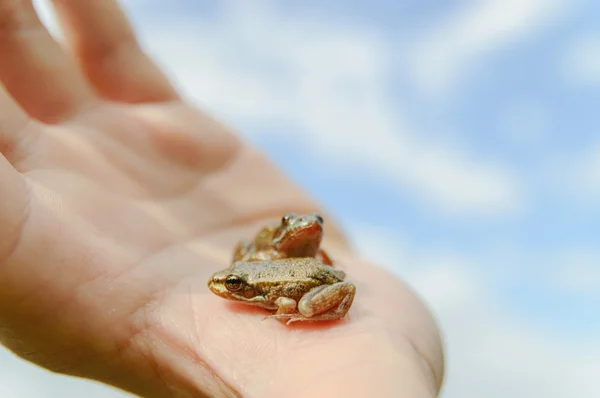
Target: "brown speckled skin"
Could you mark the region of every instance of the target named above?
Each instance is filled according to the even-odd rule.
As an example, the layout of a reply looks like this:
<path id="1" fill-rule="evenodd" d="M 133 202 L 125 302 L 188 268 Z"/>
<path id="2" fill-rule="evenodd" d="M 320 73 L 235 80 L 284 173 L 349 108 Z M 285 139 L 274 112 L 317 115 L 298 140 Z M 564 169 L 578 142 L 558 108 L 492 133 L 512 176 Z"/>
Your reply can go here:
<path id="1" fill-rule="evenodd" d="M 212 292 L 224 298 L 260 306 L 269 309 L 278 309 L 274 302 L 280 297 L 287 297 L 298 301 L 308 292 L 317 286 L 330 285 L 343 281 L 346 273 L 324 264 L 313 258 L 292 258 L 272 261 L 234 262 L 228 269 L 217 272 L 209 279 L 208 286 Z M 225 279 L 232 274 L 239 276 L 244 281 L 241 289 L 235 292 L 228 291 L 225 286 Z M 264 297 L 264 300 L 252 301 L 256 297 Z"/>
<path id="2" fill-rule="evenodd" d="M 253 240 L 246 240 L 238 242 L 234 251 L 232 262 L 241 261 L 261 261 L 300 257 L 311 257 L 316 258 L 324 264 L 333 266 L 333 261 L 320 247 L 324 232 L 322 220 L 320 216 L 314 213 L 307 215 L 297 215 L 293 213 L 288 213 L 283 218 L 280 224 L 263 227 L 256 235 Z"/>

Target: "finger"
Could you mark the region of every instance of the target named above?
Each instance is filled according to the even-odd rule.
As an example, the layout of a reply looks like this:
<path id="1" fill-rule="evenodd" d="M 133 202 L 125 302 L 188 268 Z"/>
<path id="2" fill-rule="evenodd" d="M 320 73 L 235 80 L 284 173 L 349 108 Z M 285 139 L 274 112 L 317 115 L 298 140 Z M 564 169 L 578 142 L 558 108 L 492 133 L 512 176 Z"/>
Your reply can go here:
<path id="1" fill-rule="evenodd" d="M 23 132 L 30 123 L 30 118 L 16 103 L 8 94 L 0 83 L 0 203 L 0 265 L 11 253 L 18 239 L 19 230 L 24 217 L 26 204 L 26 189 L 21 175 L 6 158 L 12 152 L 20 132 Z"/>
<path id="2" fill-rule="evenodd" d="M 0 80 L 11 95 L 25 111 L 35 118 L 47 123 L 59 122 L 70 117 L 89 104 L 94 97 L 91 90 L 73 59 L 66 54 L 43 26 L 35 11 L 31 0 L 0 0 Z"/>
<path id="3" fill-rule="evenodd" d="M 142 50 L 124 13 L 115 0 L 90 1 L 72 0 L 52 0 L 58 16 L 62 23 L 65 37 L 91 83 L 103 97 L 117 101 L 132 103 L 166 101 L 178 98 L 176 91 L 167 78 Z"/>
<path id="4" fill-rule="evenodd" d="M 0 85 L 0 153 L 6 154 L 9 149 L 14 145 L 18 133 L 23 130 L 28 123 L 30 119 L 25 111 L 10 97 L 1 84 Z"/>
<path id="5" fill-rule="evenodd" d="M 23 177 L 10 163 L 1 153 L 0 155 L 0 196 L 3 200 L 0 200 L 0 267 L 5 259 L 10 256 L 19 240 L 21 230 L 26 216 L 28 203 L 27 198 L 27 191 Z"/>
<path id="6" fill-rule="evenodd" d="M 23 158 L 24 153 L 27 151 L 27 147 L 41 131 L 41 125 L 32 119 L 14 100 L 6 91 L 0 83 L 0 156 L 4 156 L 8 161 L 14 164 Z"/>

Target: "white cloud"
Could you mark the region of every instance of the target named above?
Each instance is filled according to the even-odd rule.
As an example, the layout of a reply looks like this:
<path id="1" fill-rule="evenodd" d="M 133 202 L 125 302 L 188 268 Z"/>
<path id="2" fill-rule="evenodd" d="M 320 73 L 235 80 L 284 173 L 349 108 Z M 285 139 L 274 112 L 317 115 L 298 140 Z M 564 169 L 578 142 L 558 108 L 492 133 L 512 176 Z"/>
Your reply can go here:
<path id="1" fill-rule="evenodd" d="M 600 85 L 600 31 L 589 31 L 574 39 L 565 50 L 562 63 L 565 80 L 570 83 L 579 86 L 596 86 Z"/>
<path id="2" fill-rule="evenodd" d="M 589 351 L 590 347 L 585 342 L 577 343 L 577 337 L 554 334 L 543 325 L 535 324 L 519 317 L 499 302 L 498 298 L 482 293 L 494 285 L 484 279 L 475 277 L 463 268 L 433 267 L 422 271 L 416 287 L 433 309 L 438 318 L 443 330 L 446 344 L 448 369 L 444 397 L 498 397 L 527 398 L 531 397 L 562 398 L 569 396 L 591 396 L 595 388 L 591 379 L 582 383 L 578 376 L 582 372 L 589 372 L 589 366 L 593 363 L 600 370 L 600 360 Z M 456 280 L 460 280 L 462 288 L 478 294 L 466 295 L 458 286 L 454 291 L 448 286 Z M 439 294 L 440 281 L 445 288 L 447 294 Z M 462 299 L 456 300 L 457 293 Z M 594 341 L 597 346 L 600 341 Z"/>
<path id="3" fill-rule="evenodd" d="M 557 19 L 564 16 L 568 7 L 573 7 L 575 1 L 555 0 L 480 0 L 473 4 L 465 5 L 463 9 L 442 22 L 440 27 L 423 38 L 415 41 L 411 69 L 416 82 L 425 94 L 435 97 L 443 96 L 456 88 L 459 84 L 485 56 L 503 47 L 526 40 L 557 21 Z"/>
<path id="4" fill-rule="evenodd" d="M 292 141 L 327 167 L 345 176 L 372 174 L 385 183 L 402 191 L 406 190 L 443 212 L 480 216 L 510 213 L 520 208 L 525 200 L 517 175 L 505 167 L 476 157 L 449 144 L 433 143 L 420 138 L 419 132 L 406 121 L 398 104 L 389 99 L 388 80 L 392 71 L 391 60 L 394 49 L 384 40 L 371 31 L 344 27 L 275 15 L 267 8 L 259 6 L 245 7 L 232 7 L 217 19 L 200 21 L 191 16 L 184 17 L 172 27 L 163 25 L 150 28 L 142 37 L 160 61 L 176 78 L 186 93 L 218 115 L 255 134 L 272 134 Z"/>
<path id="5" fill-rule="evenodd" d="M 536 323 L 517 314 L 515 310 L 504 304 L 505 299 L 495 294 L 499 274 L 494 261 L 486 263 L 450 251 L 429 249 L 425 252 L 408 249 L 403 243 L 404 239 L 394 231 L 362 225 L 354 225 L 352 238 L 364 255 L 399 275 L 420 294 L 432 309 L 442 327 L 446 348 L 447 370 L 442 398 L 506 398 L 529 398 L 533 397 L 556 398 L 594 396 L 596 392 L 596 381 L 600 375 L 600 338 L 583 338 L 577 335 L 553 331 L 545 325 Z M 524 270 L 506 265 L 512 271 L 504 276 L 518 279 Z M 571 284 L 568 279 L 564 283 L 577 291 L 586 286 Z M 532 283 L 548 283 L 542 278 L 536 278 Z M 567 272 L 577 272 L 576 268 Z"/>

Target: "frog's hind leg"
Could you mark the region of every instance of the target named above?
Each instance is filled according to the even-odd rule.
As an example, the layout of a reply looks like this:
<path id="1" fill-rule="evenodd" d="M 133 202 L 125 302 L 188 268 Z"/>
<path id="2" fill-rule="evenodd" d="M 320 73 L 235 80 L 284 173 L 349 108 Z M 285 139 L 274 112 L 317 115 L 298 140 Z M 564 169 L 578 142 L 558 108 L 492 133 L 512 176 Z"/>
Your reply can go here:
<path id="1" fill-rule="evenodd" d="M 345 281 L 326 286 L 321 286 L 309 292 L 301 298 L 298 304 L 298 311 L 307 318 L 311 320 L 329 320 L 340 319 L 345 316 L 352 304 L 355 296 L 356 289 L 353 283 Z"/>
<path id="2" fill-rule="evenodd" d="M 280 319 L 287 319 L 287 324 L 298 321 L 314 321 L 335 320 L 343 318 L 347 313 L 353 302 L 356 290 L 354 285 L 349 282 L 340 282 L 332 285 L 326 285 L 315 288 L 302 297 L 298 304 L 298 313 L 278 314 L 273 315 L 269 317 Z"/>

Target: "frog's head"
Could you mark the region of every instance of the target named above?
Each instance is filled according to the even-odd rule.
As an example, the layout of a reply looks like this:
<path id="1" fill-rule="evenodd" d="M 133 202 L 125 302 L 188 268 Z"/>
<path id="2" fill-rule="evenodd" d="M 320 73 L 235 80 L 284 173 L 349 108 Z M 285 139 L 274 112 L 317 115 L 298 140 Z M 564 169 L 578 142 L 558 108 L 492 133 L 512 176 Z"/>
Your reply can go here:
<path id="1" fill-rule="evenodd" d="M 298 215 L 291 212 L 284 215 L 281 221 L 281 225 L 273 235 L 273 244 L 276 250 L 287 253 L 291 257 L 311 257 L 315 256 L 319 248 L 324 234 L 323 219 L 319 214 L 315 213 L 304 215 Z"/>
<path id="2" fill-rule="evenodd" d="M 216 295 L 229 300 L 243 302 L 256 305 L 261 305 L 265 298 L 257 295 L 256 291 L 250 282 L 248 282 L 248 273 L 233 266 L 229 268 L 215 273 L 208 279 L 208 288 Z"/>

